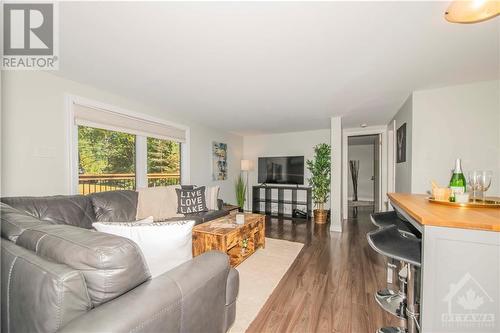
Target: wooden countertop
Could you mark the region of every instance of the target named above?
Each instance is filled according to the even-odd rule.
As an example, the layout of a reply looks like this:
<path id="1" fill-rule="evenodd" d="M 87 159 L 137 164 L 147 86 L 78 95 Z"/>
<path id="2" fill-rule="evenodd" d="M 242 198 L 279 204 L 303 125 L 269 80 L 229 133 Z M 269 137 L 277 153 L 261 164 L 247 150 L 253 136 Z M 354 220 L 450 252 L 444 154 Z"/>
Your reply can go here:
<path id="1" fill-rule="evenodd" d="M 494 208 L 476 208 L 454 207 L 432 203 L 427 200 L 427 195 L 423 195 L 402 193 L 388 193 L 390 200 L 402 209 L 403 209 L 420 224 L 426 226 L 435 226 L 456 228 L 480 230 L 500 232 L 500 209 Z"/>

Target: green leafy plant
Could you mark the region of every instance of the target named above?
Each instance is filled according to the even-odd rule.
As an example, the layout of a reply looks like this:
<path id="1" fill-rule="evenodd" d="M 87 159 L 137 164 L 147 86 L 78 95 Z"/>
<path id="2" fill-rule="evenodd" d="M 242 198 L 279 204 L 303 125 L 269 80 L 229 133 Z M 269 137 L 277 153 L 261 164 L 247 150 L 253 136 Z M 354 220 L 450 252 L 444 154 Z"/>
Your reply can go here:
<path id="1" fill-rule="evenodd" d="M 330 193 L 331 163 L 331 148 L 329 144 L 323 143 L 315 146 L 314 149 L 315 155 L 313 160 L 307 160 L 306 165 L 311 174 L 311 178 L 308 179 L 310 187 L 312 186 L 313 201 L 318 209 L 322 210 L 324 209 L 324 205 L 328 199 Z"/>
<path id="2" fill-rule="evenodd" d="M 237 205 L 241 208 L 239 209 L 243 210 L 246 198 L 246 185 L 241 175 L 240 174 L 236 180 L 235 187 Z"/>

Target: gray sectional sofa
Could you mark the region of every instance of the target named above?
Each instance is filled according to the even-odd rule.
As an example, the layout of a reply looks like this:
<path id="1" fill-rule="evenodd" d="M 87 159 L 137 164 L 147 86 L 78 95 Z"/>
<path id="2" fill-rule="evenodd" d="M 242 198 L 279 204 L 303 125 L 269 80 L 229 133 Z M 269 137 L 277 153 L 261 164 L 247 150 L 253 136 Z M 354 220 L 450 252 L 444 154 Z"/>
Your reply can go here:
<path id="1" fill-rule="evenodd" d="M 226 255 L 219 252 L 207 252 L 157 277 L 152 279 L 142 253 L 136 244 L 128 239 L 92 230 L 92 221 L 131 221 L 135 219 L 137 195 L 134 191 L 114 191 L 83 196 L 24 197 L 0 199 L 2 248 L 1 273 L 1 322 L 2 332 L 200 332 L 226 332 L 235 320 L 235 306 L 239 285 L 238 272 L 230 267 Z M 192 217 L 199 223 L 226 213 L 221 211 L 215 211 Z"/>

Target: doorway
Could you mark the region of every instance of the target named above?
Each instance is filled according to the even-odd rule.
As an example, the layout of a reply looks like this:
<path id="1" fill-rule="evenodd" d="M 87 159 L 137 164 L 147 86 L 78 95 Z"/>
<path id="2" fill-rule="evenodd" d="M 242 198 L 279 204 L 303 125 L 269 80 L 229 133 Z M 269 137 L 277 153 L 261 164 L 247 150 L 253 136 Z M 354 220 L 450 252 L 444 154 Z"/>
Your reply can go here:
<path id="1" fill-rule="evenodd" d="M 381 158 L 380 139 L 380 134 L 368 135 L 348 136 L 348 155 L 348 216 L 357 217 L 358 209 L 362 207 L 372 211 L 380 211 L 380 205 L 379 195 L 380 191 L 380 162 Z"/>
<path id="2" fill-rule="evenodd" d="M 378 147 L 374 147 L 374 161 L 376 154 L 378 163 L 374 163 L 373 184 L 374 184 L 373 207 L 374 211 L 386 211 L 387 201 L 387 165 L 388 161 L 387 146 L 387 138 L 388 130 L 387 126 L 369 126 L 361 128 L 347 128 L 342 130 L 342 181 L 341 202 L 342 208 L 341 212 L 343 221 L 347 219 L 349 211 L 348 206 L 348 192 L 349 183 L 352 182 L 349 167 L 348 145 L 350 137 L 365 136 L 375 135 L 378 139 Z M 378 170 L 375 169 L 378 166 Z"/>

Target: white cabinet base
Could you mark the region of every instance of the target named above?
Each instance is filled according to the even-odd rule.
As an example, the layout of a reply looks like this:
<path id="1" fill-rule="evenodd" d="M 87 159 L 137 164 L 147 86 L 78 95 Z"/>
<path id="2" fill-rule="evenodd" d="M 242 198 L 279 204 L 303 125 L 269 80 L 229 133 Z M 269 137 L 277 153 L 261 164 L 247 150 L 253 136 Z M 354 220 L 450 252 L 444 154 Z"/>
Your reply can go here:
<path id="1" fill-rule="evenodd" d="M 500 332 L 500 233 L 465 229 L 425 226 L 423 232 L 423 244 L 421 295 L 421 331 L 425 333 L 464 332 Z"/>

